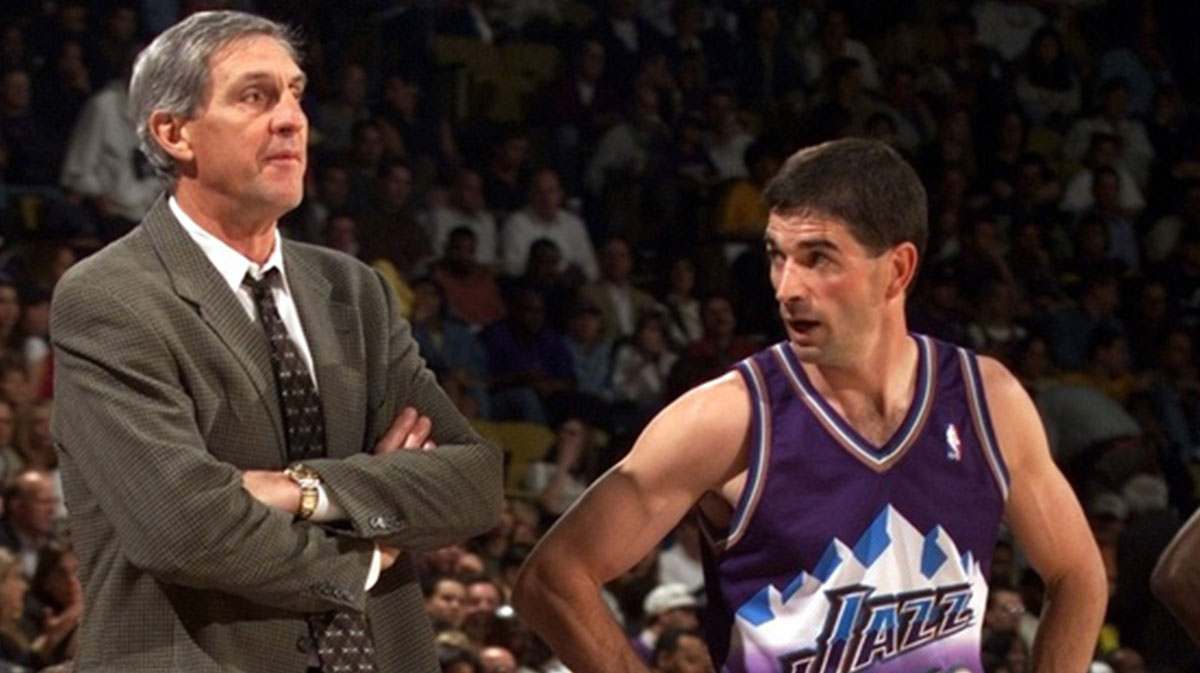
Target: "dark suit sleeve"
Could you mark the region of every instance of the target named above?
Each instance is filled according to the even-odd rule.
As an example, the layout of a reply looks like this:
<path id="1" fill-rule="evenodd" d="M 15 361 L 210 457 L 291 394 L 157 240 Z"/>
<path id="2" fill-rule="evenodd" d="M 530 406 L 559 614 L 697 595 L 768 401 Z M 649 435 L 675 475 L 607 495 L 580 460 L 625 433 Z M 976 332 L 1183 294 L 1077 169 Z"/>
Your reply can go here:
<path id="1" fill-rule="evenodd" d="M 501 452 L 479 436 L 451 403 L 420 356 L 409 325 L 399 314 L 394 295 L 380 276 L 375 290 L 380 299 L 378 316 L 364 316 L 368 339 L 372 338 L 373 322 L 376 334 L 388 334 L 379 372 L 368 371 L 368 377 L 386 372 L 383 399 L 370 418 L 371 442 L 383 434 L 396 414 L 411 405 L 433 421 L 433 438 L 439 446 L 429 450 L 402 450 L 388 455 L 371 455 L 372 446 L 364 447 L 364 453 L 340 460 L 305 461 L 321 475 L 331 494 L 347 514 L 357 536 L 374 539 L 381 538 L 406 549 L 427 549 L 459 541 L 484 532 L 496 524 L 503 500 Z"/>
<path id="2" fill-rule="evenodd" d="M 190 396 L 178 363 L 179 339 L 156 327 L 154 311 L 128 308 L 127 300 L 91 278 L 69 275 L 59 283 L 52 311 L 56 394 L 53 432 L 60 456 L 65 489 L 72 517 L 92 521 L 102 517 L 122 556 L 136 568 L 165 583 L 223 592 L 278 609 L 311 612 L 336 608 L 365 609 L 364 585 L 373 546 L 363 541 L 329 536 L 326 532 L 259 503 L 242 488 L 239 470 L 209 453 L 195 419 L 195 400 Z"/>

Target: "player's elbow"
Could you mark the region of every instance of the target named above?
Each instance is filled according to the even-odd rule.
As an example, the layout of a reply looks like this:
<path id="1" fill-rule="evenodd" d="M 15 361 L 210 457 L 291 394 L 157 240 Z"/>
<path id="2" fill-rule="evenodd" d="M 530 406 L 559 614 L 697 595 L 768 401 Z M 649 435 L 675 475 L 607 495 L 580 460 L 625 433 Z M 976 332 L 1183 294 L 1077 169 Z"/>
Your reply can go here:
<path id="1" fill-rule="evenodd" d="M 547 597 L 552 594 L 551 582 L 552 570 L 548 568 L 543 555 L 535 552 L 526 561 L 520 569 L 512 591 L 512 604 L 514 609 L 528 621 L 543 613 Z"/>

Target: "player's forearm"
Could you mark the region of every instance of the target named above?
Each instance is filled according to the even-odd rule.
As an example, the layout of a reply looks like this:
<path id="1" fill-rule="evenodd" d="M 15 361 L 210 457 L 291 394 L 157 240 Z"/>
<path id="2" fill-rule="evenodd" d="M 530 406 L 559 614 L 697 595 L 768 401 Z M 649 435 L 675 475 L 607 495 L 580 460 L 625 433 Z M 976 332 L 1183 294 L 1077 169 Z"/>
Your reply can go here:
<path id="1" fill-rule="evenodd" d="M 517 611 L 550 646 L 573 673 L 651 673 L 631 647 L 627 637 L 600 598 L 599 587 L 576 573 L 574 578 L 565 577 L 568 573 L 527 566 L 522 572 L 513 593 L 513 602 Z"/>
<path id="2" fill-rule="evenodd" d="M 1046 593 L 1047 606 L 1042 615 L 1033 649 L 1032 673 L 1084 673 L 1092 660 L 1107 601 L 1107 584 L 1102 567 L 1097 564 L 1066 575 L 1047 584 Z"/>

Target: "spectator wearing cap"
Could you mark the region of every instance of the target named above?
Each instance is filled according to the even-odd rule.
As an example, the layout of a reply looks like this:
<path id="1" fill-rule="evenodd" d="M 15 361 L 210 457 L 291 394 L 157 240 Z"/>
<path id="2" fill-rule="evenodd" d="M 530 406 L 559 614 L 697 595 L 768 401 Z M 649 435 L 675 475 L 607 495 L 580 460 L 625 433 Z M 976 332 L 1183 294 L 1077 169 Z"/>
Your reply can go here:
<path id="1" fill-rule="evenodd" d="M 637 636 L 631 639 L 631 645 L 648 666 L 653 666 L 655 647 L 660 636 L 670 629 L 695 630 L 699 625 L 697 611 L 698 603 L 695 597 L 683 583 L 669 583 L 659 585 L 648 593 L 643 603 L 645 626 Z"/>

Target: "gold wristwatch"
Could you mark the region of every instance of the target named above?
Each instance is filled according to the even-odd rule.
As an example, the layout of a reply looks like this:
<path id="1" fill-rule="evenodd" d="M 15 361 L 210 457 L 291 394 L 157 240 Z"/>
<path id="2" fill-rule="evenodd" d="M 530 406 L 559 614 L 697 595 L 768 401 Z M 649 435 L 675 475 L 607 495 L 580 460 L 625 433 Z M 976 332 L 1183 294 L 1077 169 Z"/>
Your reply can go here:
<path id="1" fill-rule="evenodd" d="M 304 519 L 310 519 L 316 511 L 319 499 L 318 488 L 321 481 L 319 474 L 310 468 L 297 462 L 285 468 L 284 474 L 300 487 L 301 492 L 298 516 Z"/>

